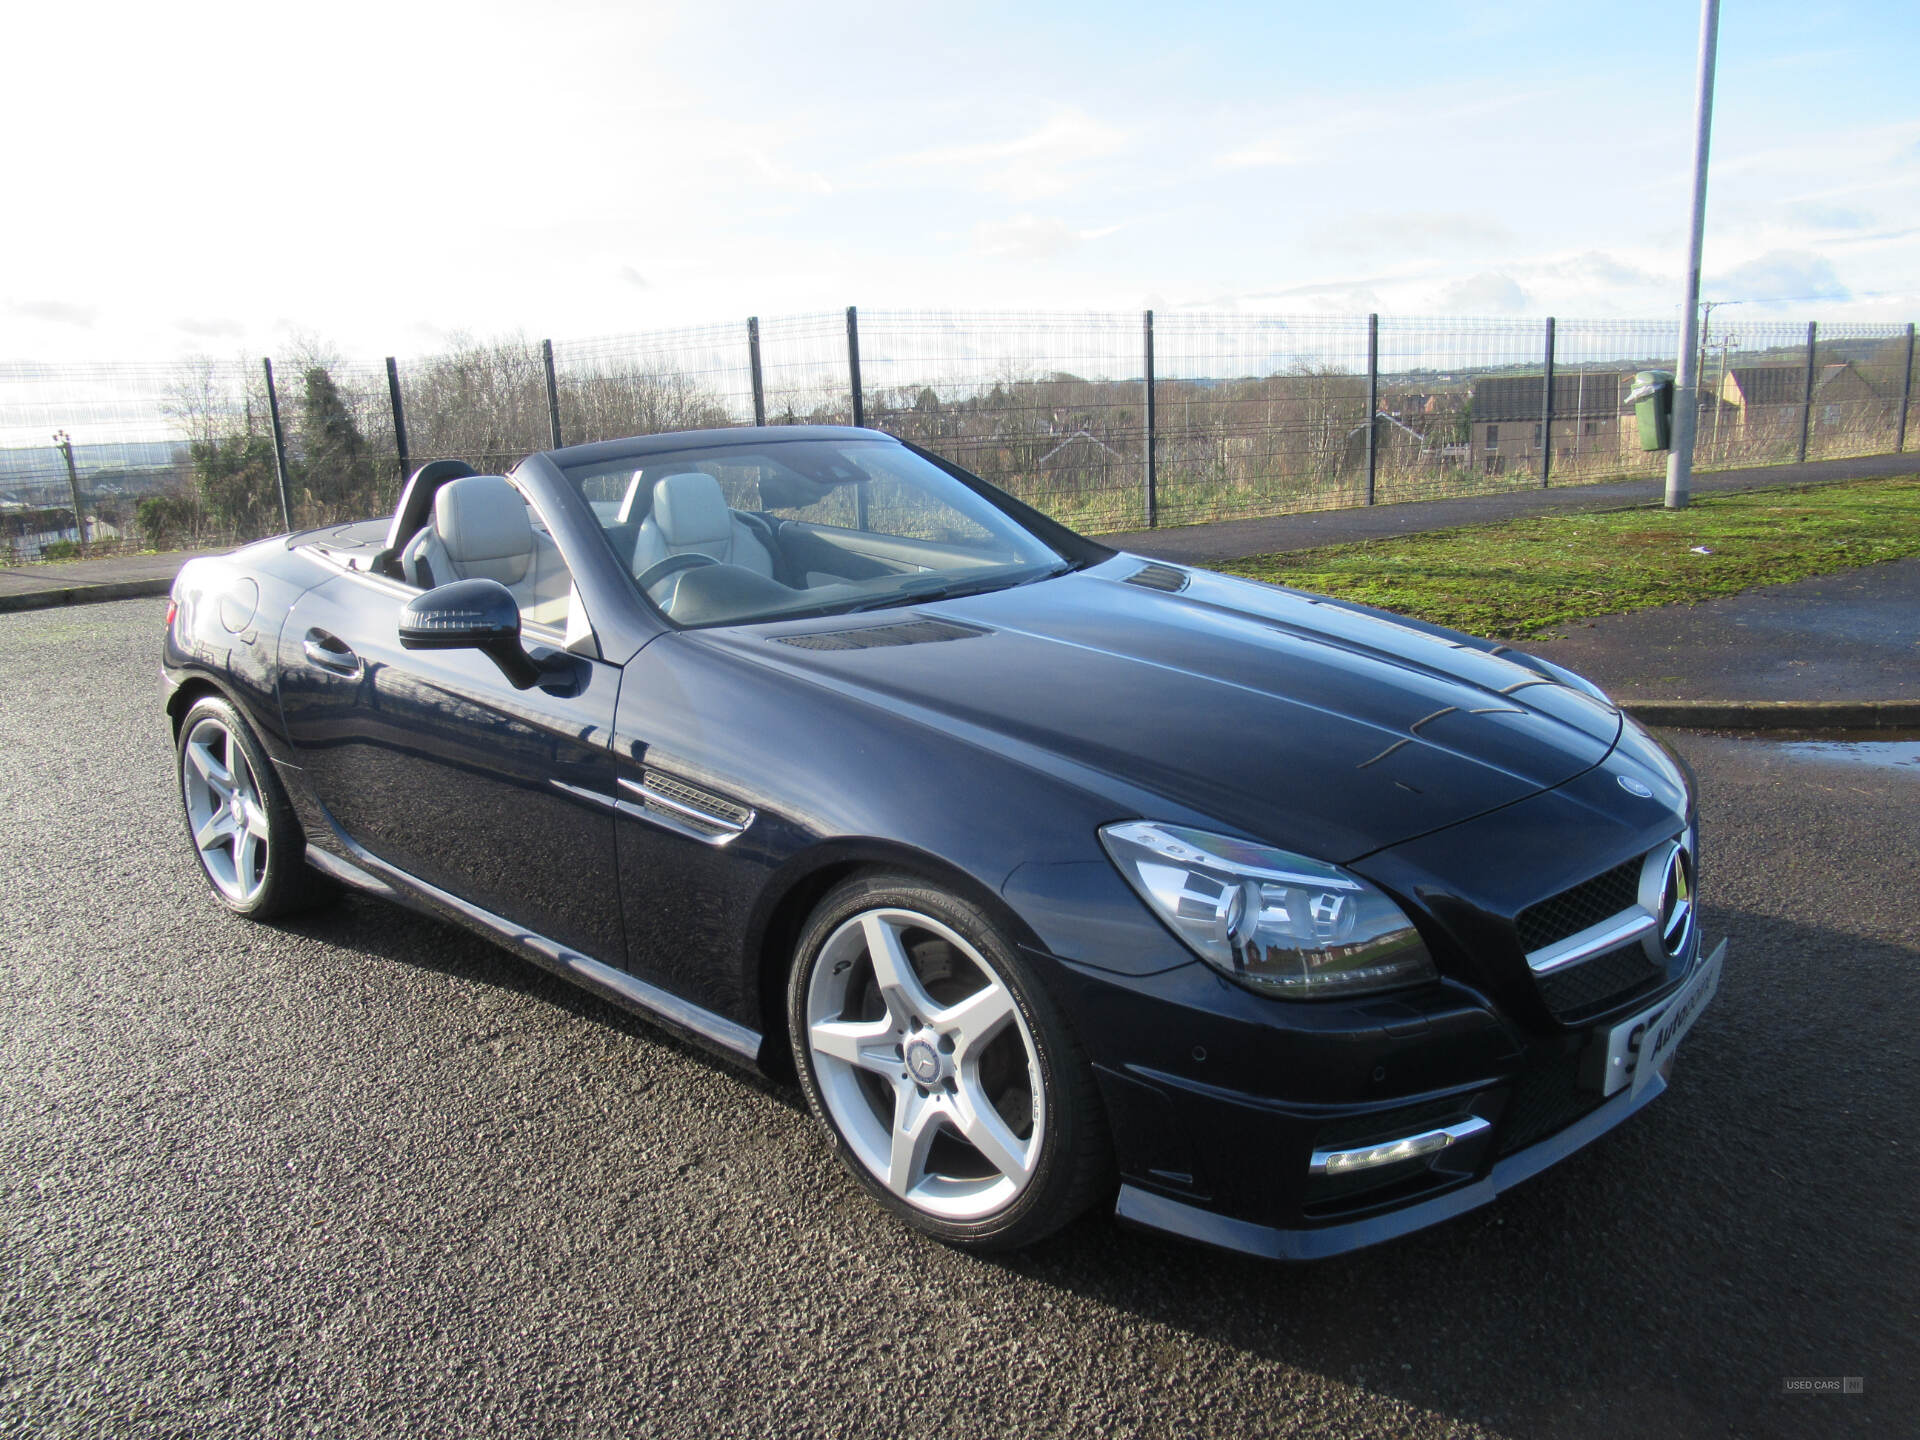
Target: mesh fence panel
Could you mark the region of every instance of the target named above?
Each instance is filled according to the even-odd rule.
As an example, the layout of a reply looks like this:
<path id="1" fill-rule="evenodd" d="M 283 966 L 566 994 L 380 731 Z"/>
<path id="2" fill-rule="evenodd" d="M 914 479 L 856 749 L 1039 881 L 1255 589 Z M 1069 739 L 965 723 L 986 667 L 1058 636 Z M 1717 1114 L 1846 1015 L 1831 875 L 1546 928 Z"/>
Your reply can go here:
<path id="1" fill-rule="evenodd" d="M 1373 497 L 1381 503 L 1532 487 L 1662 475 L 1666 455 L 1639 449 L 1636 417 L 1623 400 L 1637 369 L 1674 370 L 1677 321 L 1565 320 L 1556 327 L 1551 427 L 1544 419 L 1546 330 L 1543 320 L 1380 318 L 1376 409 L 1369 419 L 1367 318 L 1175 312 L 1154 316 L 1155 520 L 1174 525 L 1365 503 L 1371 440 Z M 857 315 L 864 421 L 942 454 L 1077 528 L 1099 534 L 1148 523 L 1147 370 L 1142 313 L 867 311 Z M 0 519 L 15 558 L 74 532 L 64 456 L 51 437 L 67 432 L 97 539 L 130 534 L 142 498 L 168 496 L 163 543 L 246 538 L 282 528 L 264 381 L 257 362 L 197 359 L 170 364 L 0 365 Z M 1810 366 L 1805 325 L 1742 320 L 1720 311 L 1701 333 L 1697 470 L 1793 462 L 1804 440 L 1808 459 L 1891 452 L 1899 441 L 1909 327 L 1884 325 L 1820 326 Z M 574 444 L 654 432 L 752 423 L 754 398 L 747 324 L 739 322 L 554 343 L 555 393 L 563 441 Z M 387 513 L 405 476 L 385 367 L 281 357 L 275 367 L 296 525 Z M 540 343 L 516 336 L 408 360 L 398 366 L 408 466 L 448 457 L 497 473 L 552 442 L 546 368 Z M 846 314 L 834 312 L 769 318 L 759 323 L 763 402 L 769 423 L 849 424 L 853 417 Z M 1920 449 L 1920 376 L 1906 399 L 1908 450 Z"/>
<path id="2" fill-rule="evenodd" d="M 274 360 L 274 382 L 285 438 L 291 518 L 296 529 L 364 518 L 393 508 L 403 476 L 400 471 L 387 377 L 385 368 L 298 357 L 281 357 Z M 278 513 L 277 475 L 268 507 Z"/>
<path id="3" fill-rule="evenodd" d="M 752 423 L 753 409 L 747 330 L 744 323 L 679 329 L 553 344 L 562 438 L 569 445 L 658 432 Z"/>
<path id="4" fill-rule="evenodd" d="M 549 447 L 550 427 L 544 363 L 539 345 L 518 337 L 482 343 L 468 343 L 442 354 L 400 362 L 399 374 L 410 461 L 415 467 L 433 459 L 460 459 L 483 473 L 503 473 L 528 454 Z"/>
<path id="5" fill-rule="evenodd" d="M 921 444 L 1078 529 L 1109 530 L 1144 524 L 1145 431 L 1143 326 L 1139 316 L 1010 313 L 862 312 L 858 318 L 866 424 Z"/>
<path id="6" fill-rule="evenodd" d="M 1808 458 L 1837 458 L 1883 453 L 1893 450 L 1896 444 L 1906 349 L 1905 327 L 1836 324 L 1818 326 L 1814 359 L 1814 387 L 1808 427 Z"/>
<path id="7" fill-rule="evenodd" d="M 10 559 L 38 559 L 49 545 L 77 540 L 66 457 L 54 438 L 57 431 L 69 439 L 91 540 L 98 546 L 137 542 L 139 502 L 152 495 L 177 501 L 162 539 L 236 539 L 254 530 L 250 514 L 241 524 L 225 524 L 210 516 L 191 480 L 190 445 L 245 430 L 253 414 L 264 427 L 264 390 L 257 364 L 202 359 L 174 364 L 114 363 L 52 365 L 33 362 L 0 362 L 0 535 Z"/>
<path id="8" fill-rule="evenodd" d="M 1365 501 L 1367 389 L 1367 322 L 1350 318 L 1211 315 L 1178 313 L 1154 316 L 1158 511 L 1160 523 L 1175 524 L 1341 506 Z"/>
<path id="9" fill-rule="evenodd" d="M 849 424 L 853 419 L 845 315 L 832 313 L 764 319 L 760 327 L 766 415 L 770 424 Z"/>

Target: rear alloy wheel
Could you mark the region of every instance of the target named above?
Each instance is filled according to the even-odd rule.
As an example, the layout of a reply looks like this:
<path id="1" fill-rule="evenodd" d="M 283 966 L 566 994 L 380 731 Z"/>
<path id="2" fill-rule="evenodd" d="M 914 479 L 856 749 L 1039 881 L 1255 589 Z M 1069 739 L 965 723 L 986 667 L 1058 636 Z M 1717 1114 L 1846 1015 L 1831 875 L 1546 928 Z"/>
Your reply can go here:
<path id="1" fill-rule="evenodd" d="M 967 903 L 906 877 L 878 877 L 845 884 L 825 900 L 802 938 L 789 996 L 796 1060 L 811 1106 L 829 1130 L 850 1170 L 878 1199 L 914 1226 L 949 1242 L 984 1250 L 1028 1244 L 1070 1220 L 1088 1205 L 1104 1181 L 1110 1159 L 1090 1068 L 1051 1003 L 986 916 Z"/>
<path id="2" fill-rule="evenodd" d="M 186 823 L 201 870 L 218 898 L 235 913 L 262 919 L 302 909 L 332 895 L 332 886 L 304 864 L 304 836 L 264 752 L 238 712 L 225 699 L 209 696 L 195 704 L 181 724 L 177 746 L 177 772 Z"/>

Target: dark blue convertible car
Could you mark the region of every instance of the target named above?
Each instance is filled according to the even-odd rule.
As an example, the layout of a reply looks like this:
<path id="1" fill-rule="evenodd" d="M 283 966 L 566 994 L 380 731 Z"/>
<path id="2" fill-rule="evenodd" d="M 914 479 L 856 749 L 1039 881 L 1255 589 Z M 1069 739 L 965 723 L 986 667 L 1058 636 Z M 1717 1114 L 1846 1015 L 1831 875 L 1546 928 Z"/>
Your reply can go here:
<path id="1" fill-rule="evenodd" d="M 1668 751 L 1582 680 L 1526 654 L 1367 608 L 1141 559 L 1084 539 L 936 456 L 864 429 L 784 427 L 660 435 L 533 454 L 503 478 L 439 460 L 412 476 L 391 519 L 279 537 L 185 567 L 168 608 L 164 663 L 187 830 L 212 892 L 236 913 L 266 920 L 351 886 L 444 916 L 720 1052 L 797 1081 L 855 1180 L 913 1226 L 972 1249 L 1028 1244 L 1105 1200 L 1128 1222 L 1262 1255 L 1310 1259 L 1388 1238 L 1467 1210 L 1588 1142 L 1662 1092 L 1676 1045 L 1716 990 L 1724 947 L 1703 956 L 1694 902 L 1697 828 L 1690 779 Z"/>

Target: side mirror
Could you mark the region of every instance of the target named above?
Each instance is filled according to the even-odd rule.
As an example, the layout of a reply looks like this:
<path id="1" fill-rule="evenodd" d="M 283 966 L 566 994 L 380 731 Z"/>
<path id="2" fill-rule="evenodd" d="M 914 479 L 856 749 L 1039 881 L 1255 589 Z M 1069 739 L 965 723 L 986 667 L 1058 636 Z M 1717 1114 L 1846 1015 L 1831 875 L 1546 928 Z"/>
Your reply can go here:
<path id="1" fill-rule="evenodd" d="M 520 606 L 505 586 L 491 579 L 466 579 L 438 586 L 411 599 L 404 607 L 399 624 L 399 640 L 405 650 L 477 649 L 491 658 L 514 688 L 525 690 L 539 683 L 546 672 L 526 651 L 521 640 Z"/>

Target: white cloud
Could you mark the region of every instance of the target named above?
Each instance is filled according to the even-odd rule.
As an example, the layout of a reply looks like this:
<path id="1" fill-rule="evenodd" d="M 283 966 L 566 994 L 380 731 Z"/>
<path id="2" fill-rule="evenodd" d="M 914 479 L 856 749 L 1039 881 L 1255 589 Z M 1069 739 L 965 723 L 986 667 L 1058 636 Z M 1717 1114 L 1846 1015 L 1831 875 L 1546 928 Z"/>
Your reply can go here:
<path id="1" fill-rule="evenodd" d="M 1453 211 L 1356 211 L 1310 227 L 1304 240 L 1312 248 L 1345 256 L 1432 254 L 1437 251 L 1467 251 L 1485 259 L 1488 252 L 1506 249 L 1515 239 L 1513 231 L 1494 216 Z"/>
<path id="2" fill-rule="evenodd" d="M 1111 235 L 1125 227 L 1118 225 L 1076 230 L 1060 217 L 1039 217 L 1029 214 L 1022 214 L 1006 220 L 982 222 L 973 228 L 974 252 L 986 256 L 1002 256 L 1023 260 L 1052 260 L 1087 243 Z"/>
<path id="3" fill-rule="evenodd" d="M 1131 139 L 1126 132 L 1101 122 L 1078 108 L 1059 112 L 1041 126 L 1011 140 L 926 149 L 883 162 L 884 169 L 913 168 L 932 180 L 954 171 L 964 172 L 969 184 L 1022 201 L 1058 195 L 1085 180 L 1089 166 L 1125 151 Z"/>
<path id="4" fill-rule="evenodd" d="M 97 307 L 52 300 L 9 302 L 6 308 L 9 315 L 17 319 L 43 322 L 55 325 L 90 328 L 99 314 Z"/>
<path id="5" fill-rule="evenodd" d="M 234 339 L 246 335 L 246 327 L 237 320 L 224 317 L 199 318 L 193 317 L 184 317 L 173 321 L 173 328 L 187 335 L 202 338 Z"/>
<path id="6" fill-rule="evenodd" d="M 1714 290 L 1748 303 L 1789 305 L 1817 301 L 1848 301 L 1853 293 L 1841 280 L 1832 262 L 1822 255 L 1807 251 L 1774 250 L 1737 266 L 1714 278 Z"/>
<path id="7" fill-rule="evenodd" d="M 1455 314 L 1467 315 L 1516 314 L 1528 309 L 1528 294 L 1509 275 L 1484 272 L 1452 284 L 1446 291 L 1442 302 L 1445 309 Z"/>

